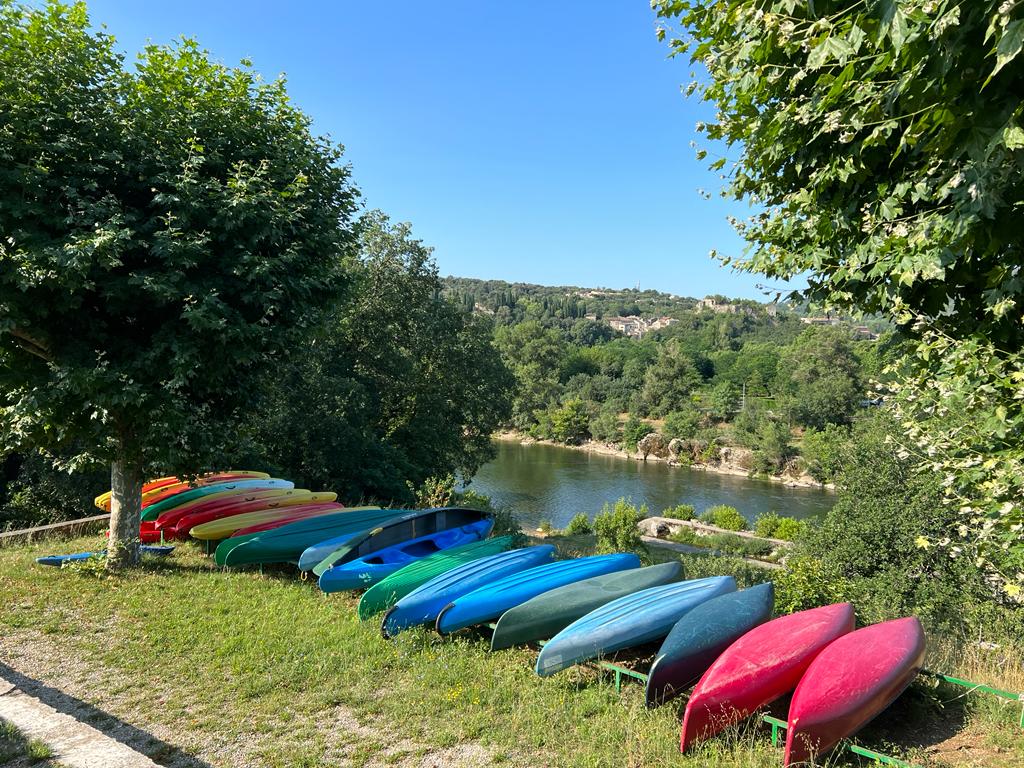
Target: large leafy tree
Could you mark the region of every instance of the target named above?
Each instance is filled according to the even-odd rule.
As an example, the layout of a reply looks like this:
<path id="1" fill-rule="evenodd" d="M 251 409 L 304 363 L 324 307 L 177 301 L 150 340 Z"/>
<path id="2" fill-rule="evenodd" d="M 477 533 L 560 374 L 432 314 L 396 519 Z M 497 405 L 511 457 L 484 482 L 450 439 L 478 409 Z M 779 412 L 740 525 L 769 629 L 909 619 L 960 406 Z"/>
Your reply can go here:
<path id="1" fill-rule="evenodd" d="M 1024 204 L 1024 3 L 1013 0 L 817 0 L 655 0 L 656 11 L 666 24 L 681 24 L 678 35 L 662 27 L 675 53 L 687 52 L 706 72 L 691 85 L 716 107 L 715 119 L 699 127 L 711 141 L 700 153 L 715 152 L 712 165 L 728 178 L 724 194 L 755 203 L 758 213 L 738 226 L 751 245 L 748 257 L 732 261 L 741 268 L 780 278 L 807 275 L 807 297 L 827 305 L 885 313 L 919 340 L 918 361 L 899 398 L 909 449 L 929 458 L 924 466 L 941 474 L 947 501 L 962 511 L 954 534 L 965 539 L 1010 595 L 1019 594 L 1024 578 L 1024 552 L 1018 531 L 1024 523 L 1024 410 L 1022 404 L 1024 320 L 1021 217 Z"/>
<path id="2" fill-rule="evenodd" d="M 519 324 L 497 328 L 494 339 L 495 343 L 516 380 L 516 390 L 512 413 L 512 422 L 518 429 L 528 429 L 536 420 L 535 414 L 557 400 L 561 390 L 560 373 L 567 350 L 565 342 L 557 331 L 543 326 L 539 321 L 531 320 Z"/>
<path id="3" fill-rule="evenodd" d="M 354 279 L 350 300 L 329 316 L 306 350 L 283 369 L 252 421 L 261 456 L 307 486 L 334 488 L 351 502 L 364 498 L 412 502 L 410 483 L 417 487 L 429 478 L 457 472 L 468 478 L 492 455 L 491 433 L 509 417 L 513 379 L 492 343 L 492 324 L 440 296 L 441 284 L 429 247 L 413 237 L 409 224 L 393 223 L 375 210 L 362 219 L 360 260 L 353 270 Z"/>
<path id="4" fill-rule="evenodd" d="M 235 446 L 235 433 L 226 426 L 237 419 L 256 395 L 262 373 L 284 357 L 319 308 L 334 299 L 346 283 L 342 270 L 355 238 L 349 222 L 357 199 L 339 148 L 311 133 L 309 119 L 289 102 L 283 82 L 264 83 L 247 65 L 231 69 L 216 63 L 192 41 L 146 49 L 132 69 L 126 68 L 109 35 L 92 31 L 84 6 L 50 3 L 37 9 L 0 0 L 0 315 L 0 409 L 5 446 L 81 447 L 76 459 L 110 462 L 113 494 L 109 565 L 116 568 L 136 560 L 141 480 L 147 472 L 193 472 L 223 463 Z"/>
<path id="5" fill-rule="evenodd" d="M 864 396 L 859 377 L 859 364 L 855 356 L 848 331 L 837 327 L 809 327 L 793 344 L 786 348 L 779 361 L 776 389 L 779 404 L 790 420 L 802 426 L 820 429 L 827 424 L 845 424 L 851 421 L 860 401 Z"/>

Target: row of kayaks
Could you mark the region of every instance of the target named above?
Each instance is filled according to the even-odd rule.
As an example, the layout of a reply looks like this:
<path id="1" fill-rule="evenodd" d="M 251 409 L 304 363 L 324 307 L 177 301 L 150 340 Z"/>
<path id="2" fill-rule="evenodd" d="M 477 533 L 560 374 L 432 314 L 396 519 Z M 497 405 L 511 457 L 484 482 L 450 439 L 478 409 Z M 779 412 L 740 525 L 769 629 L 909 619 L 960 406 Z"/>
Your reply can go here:
<path id="1" fill-rule="evenodd" d="M 297 490 L 289 482 L 251 472 L 231 472 L 187 484 L 165 477 L 144 488 L 143 530 L 170 538 L 191 537 L 217 543 L 214 560 L 223 567 L 284 562 L 317 576 L 322 591 L 363 590 L 357 609 L 361 620 L 379 618 L 383 635 L 389 638 L 415 627 L 431 627 L 443 636 L 472 627 L 491 627 L 491 651 L 527 644 L 540 645 L 535 672 L 543 676 L 626 650 L 658 647 L 646 677 L 646 702 L 653 707 L 691 690 L 683 718 L 680 747 L 684 751 L 791 692 L 785 759 L 788 766 L 824 753 L 869 722 L 906 688 L 922 666 L 925 640 L 920 623 L 913 616 L 854 630 L 854 608 L 846 602 L 773 618 L 774 590 L 771 582 L 740 590 L 731 576 L 683 580 L 679 561 L 644 567 L 635 555 L 624 552 L 556 561 L 554 546 L 542 545 L 515 548 L 512 536 L 489 538 L 494 523 L 489 513 L 474 509 L 385 510 L 373 507 L 343 508 L 333 495 Z"/>

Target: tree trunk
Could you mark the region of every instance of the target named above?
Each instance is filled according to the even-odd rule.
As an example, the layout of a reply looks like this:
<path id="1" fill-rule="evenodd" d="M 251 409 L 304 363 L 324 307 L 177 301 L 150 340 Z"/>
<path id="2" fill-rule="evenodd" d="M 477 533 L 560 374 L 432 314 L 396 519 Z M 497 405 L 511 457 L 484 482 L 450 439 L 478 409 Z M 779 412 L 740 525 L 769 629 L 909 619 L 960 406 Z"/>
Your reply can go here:
<path id="1" fill-rule="evenodd" d="M 110 535 L 108 546 L 107 569 L 114 571 L 135 565 L 139 560 L 139 536 L 141 509 L 142 473 L 138 466 L 119 458 L 111 464 L 111 508 Z"/>

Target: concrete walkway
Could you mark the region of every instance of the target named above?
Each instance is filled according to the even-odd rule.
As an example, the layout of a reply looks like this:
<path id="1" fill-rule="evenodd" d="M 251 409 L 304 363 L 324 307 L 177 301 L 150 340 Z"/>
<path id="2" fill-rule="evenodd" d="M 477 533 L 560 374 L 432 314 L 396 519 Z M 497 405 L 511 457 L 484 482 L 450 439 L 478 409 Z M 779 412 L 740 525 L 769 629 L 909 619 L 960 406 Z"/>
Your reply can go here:
<path id="1" fill-rule="evenodd" d="M 28 737 L 36 738 L 45 743 L 53 751 L 53 760 L 69 768 L 158 768 L 158 764 L 124 744 L 105 735 L 101 732 L 69 715 L 60 712 L 36 698 L 18 689 L 14 683 L 0 676 L 0 718 L 12 724 Z"/>

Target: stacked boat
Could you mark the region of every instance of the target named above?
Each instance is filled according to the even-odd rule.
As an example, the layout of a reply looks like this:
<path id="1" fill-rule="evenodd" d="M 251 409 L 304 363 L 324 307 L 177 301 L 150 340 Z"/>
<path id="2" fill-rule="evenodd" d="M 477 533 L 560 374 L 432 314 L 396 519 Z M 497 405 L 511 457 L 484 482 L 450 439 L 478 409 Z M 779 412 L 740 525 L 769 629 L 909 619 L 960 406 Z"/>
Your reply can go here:
<path id="1" fill-rule="evenodd" d="M 204 477 L 191 483 L 168 477 L 148 483 L 143 490 L 142 540 L 149 542 L 189 538 L 215 543 L 214 562 L 225 567 L 293 562 L 305 576 L 314 575 L 324 593 L 363 589 L 357 612 L 362 620 L 379 620 L 386 639 L 415 627 L 432 627 L 442 636 L 472 628 L 489 628 L 492 652 L 527 643 L 540 646 L 535 672 L 542 677 L 623 652 L 653 660 L 644 678 L 646 703 L 653 707 L 689 692 L 681 729 L 680 750 L 685 751 L 791 693 L 784 764 L 800 764 L 823 754 L 865 725 L 898 697 L 921 669 L 926 641 L 920 623 L 913 616 L 855 630 L 854 608 L 846 602 L 773 618 L 774 588 L 770 582 L 740 590 L 731 575 L 684 580 L 680 562 L 643 566 L 636 554 L 616 553 L 558 560 L 553 545 L 515 547 L 512 536 L 489 538 L 495 523 L 488 512 L 451 506 L 417 511 L 341 506 L 333 493 L 295 489 L 291 482 L 255 472 L 233 471 Z M 97 506 L 109 508 L 109 493 L 97 498 Z"/>

